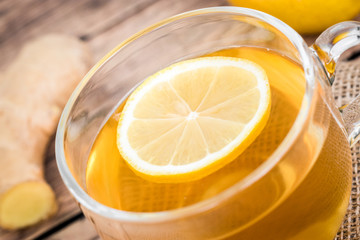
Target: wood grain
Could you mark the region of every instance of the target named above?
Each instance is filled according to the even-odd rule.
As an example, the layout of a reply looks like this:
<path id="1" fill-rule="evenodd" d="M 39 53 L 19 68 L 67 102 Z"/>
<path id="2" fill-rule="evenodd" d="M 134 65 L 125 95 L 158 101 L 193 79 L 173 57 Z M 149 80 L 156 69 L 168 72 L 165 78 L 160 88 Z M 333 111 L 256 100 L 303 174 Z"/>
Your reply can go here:
<path id="1" fill-rule="evenodd" d="M 39 0 L 17 1 L 6 0 L 0 2 L 0 50 L 2 57 L 0 61 L 0 69 L 4 69 L 17 53 L 21 45 L 31 38 L 51 32 L 65 33 L 77 36 L 87 42 L 93 50 L 94 55 L 97 61 L 119 43 L 138 31 L 164 18 L 186 11 L 203 7 L 217 6 L 225 4 L 225 0 L 214 0 L 210 1 L 198 0 L 173 1 L 163 0 L 139 0 L 133 1 L 121 0 L 117 1 L 83 0 L 73 1 L 69 0 L 59 1 L 43 1 Z M 59 211 L 53 218 L 26 229 L 18 231 L 10 231 L 0 230 L 0 240 L 34 239 L 55 228 L 60 224 L 75 216 L 82 214 L 76 202 L 63 184 L 56 165 L 54 150 L 54 138 L 49 143 L 48 151 L 46 155 L 45 170 L 46 179 L 55 191 L 59 205 Z M 96 232 L 87 220 L 83 219 L 71 224 L 46 239 L 67 239 L 71 236 L 84 240 L 97 238 Z M 85 227 L 88 234 L 79 234 L 84 232 Z"/>
<path id="2" fill-rule="evenodd" d="M 56 1 L 52 0 L 32 0 L 20 1 L 22 0 L 11 1 L 8 0 L 0 3 L 0 50 L 1 54 L 0 63 L 0 69 L 5 68 L 10 60 L 18 53 L 19 47 L 22 43 L 30 39 L 46 33 L 63 33 L 73 35 L 83 39 L 90 40 L 92 36 L 100 34 L 103 31 L 130 17 L 157 0 L 135 0 L 131 1 L 125 0 L 60 0 Z"/>
<path id="3" fill-rule="evenodd" d="M 100 240 L 100 238 L 97 233 L 95 229 L 88 220 L 84 217 L 69 225 L 65 228 L 61 230 L 50 236 L 44 238 L 44 240 L 55 240 L 70 239 L 74 239 L 75 235 L 77 240 Z"/>
<path id="4" fill-rule="evenodd" d="M 131 17 L 102 33 L 95 36 L 89 43 L 94 55 L 95 59 L 100 60 L 104 55 L 129 37 L 141 30 L 146 28 L 159 21 L 183 12 L 201 8 L 224 5 L 228 5 L 225 0 L 213 0 L 209 1 L 199 0 L 172 1 L 164 0 L 159 0 Z"/>

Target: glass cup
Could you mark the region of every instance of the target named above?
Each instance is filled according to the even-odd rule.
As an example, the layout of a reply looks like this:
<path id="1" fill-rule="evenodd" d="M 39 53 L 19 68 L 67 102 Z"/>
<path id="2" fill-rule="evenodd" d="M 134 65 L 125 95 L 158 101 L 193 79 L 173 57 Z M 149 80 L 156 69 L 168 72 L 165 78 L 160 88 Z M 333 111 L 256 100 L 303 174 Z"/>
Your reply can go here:
<path id="1" fill-rule="evenodd" d="M 103 239 L 278 239 L 333 239 L 345 213 L 349 199 L 351 184 L 351 166 L 350 145 L 357 141 L 360 131 L 359 122 L 359 100 L 356 99 L 340 112 L 335 106 L 330 87 L 334 78 L 334 69 L 340 55 L 346 50 L 359 44 L 360 24 L 356 22 L 342 22 L 328 29 L 318 38 L 313 46 L 309 48 L 299 34 L 278 19 L 258 11 L 236 7 L 218 7 L 197 10 L 181 14 L 162 21 L 133 36 L 118 46 L 93 67 L 77 87 L 66 105 L 59 124 L 56 139 L 56 158 L 61 175 L 68 189 L 80 204 L 81 209 Z M 204 55 L 219 50 L 241 46 L 249 46 L 273 50 L 299 64 L 305 72 L 304 93 L 300 99 L 301 106 L 294 122 L 286 136 L 268 159 L 247 176 L 213 197 L 179 209 L 149 213 L 123 211 L 110 208 L 97 202 L 87 194 L 85 176 L 88 157 L 93 143 L 99 131 L 111 114 L 136 86 L 147 77 L 173 63 L 182 60 Z"/>

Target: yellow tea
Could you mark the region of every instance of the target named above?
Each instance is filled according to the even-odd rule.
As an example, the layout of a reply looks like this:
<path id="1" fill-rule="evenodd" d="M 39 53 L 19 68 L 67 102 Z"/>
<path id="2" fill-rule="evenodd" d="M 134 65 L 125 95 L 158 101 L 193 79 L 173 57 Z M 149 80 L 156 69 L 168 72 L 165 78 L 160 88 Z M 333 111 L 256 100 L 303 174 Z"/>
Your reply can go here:
<path id="1" fill-rule="evenodd" d="M 188 206 L 212 197 L 227 189 L 244 178 L 256 169 L 270 157 L 284 139 L 292 126 L 298 114 L 305 90 L 305 81 L 304 72 L 300 65 L 290 59 L 275 52 L 260 48 L 240 47 L 223 50 L 208 54 L 205 56 L 227 56 L 245 58 L 257 63 L 265 70 L 268 77 L 271 89 L 271 110 L 269 120 L 261 133 L 249 147 L 233 161 L 219 170 L 199 180 L 180 183 L 158 183 L 145 180 L 135 174 L 128 166 L 118 151 L 116 136 L 118 121 L 124 103 L 114 112 L 99 132 L 90 152 L 86 174 L 86 186 L 88 194 L 102 204 L 120 210 L 134 212 L 159 212 Z M 349 176 L 337 174 L 339 168 L 350 168 L 349 153 L 347 146 L 336 146 L 346 144 L 345 137 L 335 122 L 331 119 L 330 126 L 331 130 L 325 141 L 325 146 L 319 156 L 314 158 L 312 169 L 297 189 L 286 199 L 270 211 L 242 226 L 235 232 L 219 237 L 233 239 L 330 239 L 335 235 L 334 226 L 339 225 L 347 204 L 347 199 L 343 200 L 349 190 Z M 270 198 L 277 193 L 276 187 L 281 188 L 286 187 L 286 183 L 293 181 L 294 175 L 290 171 L 281 173 L 283 182 L 269 184 L 269 190 L 258 194 L 259 198 Z M 247 215 L 251 215 L 251 208 L 248 213 L 239 213 L 239 218 Z M 338 152 L 331 149 L 344 149 Z M 299 155 L 300 161 L 303 156 Z"/>

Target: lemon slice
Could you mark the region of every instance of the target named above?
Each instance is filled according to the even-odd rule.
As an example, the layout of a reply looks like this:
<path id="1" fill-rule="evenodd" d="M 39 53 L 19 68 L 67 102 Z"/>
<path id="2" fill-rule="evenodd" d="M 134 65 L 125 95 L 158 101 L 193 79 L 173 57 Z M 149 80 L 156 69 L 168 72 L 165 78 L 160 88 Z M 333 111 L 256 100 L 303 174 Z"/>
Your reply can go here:
<path id="1" fill-rule="evenodd" d="M 121 114 L 117 131 L 117 145 L 122 156 L 136 174 L 150 181 L 161 182 L 182 182 L 196 180 L 214 172 L 236 158 L 258 135 L 266 124 L 270 110 L 270 89 L 265 71 L 258 65 L 250 61 L 238 58 L 222 57 L 205 57 L 180 62 L 172 65 L 149 77 L 130 95 Z"/>

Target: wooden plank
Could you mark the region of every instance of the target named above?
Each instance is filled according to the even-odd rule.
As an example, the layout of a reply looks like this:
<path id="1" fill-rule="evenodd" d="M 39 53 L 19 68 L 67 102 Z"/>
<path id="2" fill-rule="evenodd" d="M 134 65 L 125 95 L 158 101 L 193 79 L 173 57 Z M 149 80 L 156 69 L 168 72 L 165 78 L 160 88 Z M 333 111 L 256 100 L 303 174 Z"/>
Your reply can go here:
<path id="1" fill-rule="evenodd" d="M 63 229 L 52 235 L 48 237 L 42 238 L 45 240 L 54 240 L 69 239 L 73 239 L 76 237 L 77 240 L 100 240 L 100 238 L 97 233 L 95 229 L 91 224 L 89 221 L 87 221 L 84 217 L 82 218 Z"/>
<path id="2" fill-rule="evenodd" d="M 159 21 L 183 12 L 201 8 L 224 5 L 228 5 L 225 0 L 219 0 L 205 1 L 201 0 L 181 1 L 176 1 L 160 0 L 141 11 L 110 29 L 96 36 L 92 39 L 89 42 L 96 60 L 100 60 L 103 56 L 123 41 L 139 31 Z"/>
<path id="3" fill-rule="evenodd" d="M 9 61 L 18 53 L 19 47 L 23 43 L 29 39 L 47 33 L 64 33 L 80 37 L 80 38 L 89 39 L 93 36 L 98 34 L 135 14 L 157 0 L 134 0 L 130 1 L 126 0 L 79 0 L 75 1 L 69 0 L 60 0 L 56 1 L 50 0 L 29 0 L 23 1 L 19 0 L 11 1 L 6 1 L 0 3 L 0 50 L 1 54 L 0 63 L 0 69 L 4 69 Z"/>
<path id="4" fill-rule="evenodd" d="M 95 56 L 100 59 L 105 53 L 113 47 L 107 42 L 113 42 L 115 46 L 118 42 L 114 35 L 115 31 L 120 30 L 120 34 L 124 39 L 139 30 L 159 20 L 181 12 L 197 8 L 209 6 L 214 6 L 225 3 L 225 1 L 213 1 L 209 4 L 202 0 L 190 1 L 179 1 L 175 5 L 166 0 L 159 1 L 151 0 L 138 0 L 132 5 L 127 6 L 127 9 L 119 11 L 114 3 L 109 7 L 113 13 L 109 14 L 115 16 L 115 11 L 118 11 L 119 16 L 114 17 L 111 21 L 104 19 L 107 14 L 103 12 L 110 11 L 101 6 L 96 10 L 89 10 L 87 2 L 95 2 L 82 0 L 73 5 L 66 1 L 60 4 L 61 1 L 44 6 L 42 1 L 31 0 L 22 2 L 16 14 L 8 13 L 14 6 L 19 7 L 13 1 L 1 2 L 0 7 L 0 32 L 7 28 L 9 24 L 15 26 L 11 33 L 7 33 L 6 37 L 0 36 L 0 50 L 3 55 L 0 65 L 14 56 L 16 51 L 19 47 L 27 38 L 46 33 L 54 29 L 81 37 L 90 42 L 90 46 L 96 46 Z M 52 139 L 46 156 L 45 171 L 46 179 L 55 191 L 59 205 L 59 210 L 57 214 L 50 219 L 30 228 L 18 231 L 10 231 L 0 230 L 0 239 L 4 240 L 27 239 L 33 239 L 54 228 L 68 219 L 80 214 L 80 210 L 72 197 L 64 185 L 58 172 L 55 160 L 54 147 L 54 139 Z M 83 223 L 77 224 L 73 224 L 67 227 L 56 236 L 61 236 L 69 234 L 72 232 L 82 232 L 87 220 L 83 220 Z M 61 14 L 54 12 L 48 15 L 39 10 L 35 10 L 30 14 L 26 15 L 26 9 L 32 7 L 45 9 L 49 12 L 56 10 L 62 12 Z M 64 28 L 74 21 L 80 21 L 82 11 L 84 16 L 83 22 L 71 29 Z M 92 12 L 101 19 L 96 27 L 92 26 L 94 18 L 88 17 Z M 16 16 L 21 16 L 23 13 L 26 20 L 18 22 L 13 20 Z M 8 23 L 4 28 L 4 18 Z M 123 0 L 118 2 L 123 4 L 127 1 Z M 32 1 L 34 4 L 27 4 Z M 102 12 L 99 16 L 98 11 Z M 86 10 L 90 12 L 85 14 Z M 75 235 L 78 240 L 79 236 Z"/>

